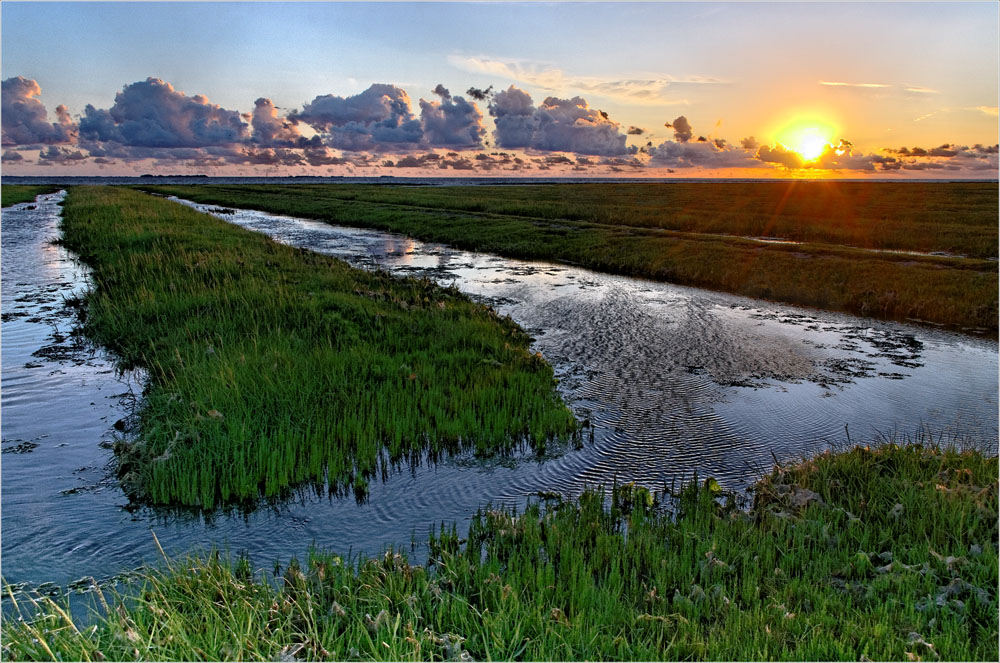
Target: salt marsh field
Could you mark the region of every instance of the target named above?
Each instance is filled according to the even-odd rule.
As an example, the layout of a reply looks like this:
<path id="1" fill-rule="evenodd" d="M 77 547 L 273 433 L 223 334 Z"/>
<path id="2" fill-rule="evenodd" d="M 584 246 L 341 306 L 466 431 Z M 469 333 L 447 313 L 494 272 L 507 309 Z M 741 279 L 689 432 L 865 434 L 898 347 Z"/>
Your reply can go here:
<path id="1" fill-rule="evenodd" d="M 417 560 L 428 529 L 442 522 L 464 524 L 475 509 L 489 502 L 516 505 L 540 490 L 576 495 L 586 486 L 634 481 L 653 488 L 699 475 L 715 477 L 725 488 L 743 489 L 780 461 L 806 456 L 849 441 L 927 433 L 945 442 L 972 440 L 996 454 L 997 348 L 994 340 L 831 313 L 586 270 L 566 264 L 521 261 L 415 241 L 404 236 L 213 205 L 195 206 L 227 221 L 291 245 L 331 255 L 358 266 L 431 279 L 452 286 L 508 315 L 535 338 L 532 348 L 554 367 L 561 395 L 585 427 L 580 445 L 491 459 L 462 455 L 416 466 L 402 465 L 371 485 L 364 503 L 307 488 L 254 510 L 225 509 L 212 512 L 130 505 L 113 474 L 111 444 L 127 423 L 143 383 L 142 373 L 117 374 L 110 358 L 74 333 L 77 314 L 62 301 L 86 289 L 87 270 L 51 240 L 58 237 L 60 193 L 3 210 L 3 547 L 4 577 L 11 582 L 68 584 L 86 575 L 106 580 L 158 557 L 150 528 L 170 554 L 215 547 L 248 554 L 258 564 L 302 554 L 313 544 L 327 550 L 376 553 L 387 546 L 417 542 Z"/>

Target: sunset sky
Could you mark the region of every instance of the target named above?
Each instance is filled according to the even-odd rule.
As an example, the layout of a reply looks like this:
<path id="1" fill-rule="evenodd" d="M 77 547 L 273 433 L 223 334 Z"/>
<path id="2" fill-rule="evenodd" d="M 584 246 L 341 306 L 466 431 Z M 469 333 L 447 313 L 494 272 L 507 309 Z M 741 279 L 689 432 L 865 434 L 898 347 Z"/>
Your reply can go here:
<path id="1" fill-rule="evenodd" d="M 493 176 L 996 178 L 998 161 L 998 4 L 994 2 L 894 3 L 188 3 L 6 2 L 2 3 L 3 175 L 132 175 L 140 173 Z"/>

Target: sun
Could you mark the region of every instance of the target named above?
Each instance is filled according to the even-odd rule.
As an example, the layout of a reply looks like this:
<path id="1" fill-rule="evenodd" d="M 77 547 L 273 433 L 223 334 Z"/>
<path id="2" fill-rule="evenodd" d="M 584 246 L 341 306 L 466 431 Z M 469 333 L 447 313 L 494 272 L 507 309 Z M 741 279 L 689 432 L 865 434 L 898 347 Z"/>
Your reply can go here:
<path id="1" fill-rule="evenodd" d="M 812 161 L 820 157 L 833 142 L 836 129 L 828 122 L 815 118 L 801 118 L 790 123 L 780 130 L 777 137 L 778 142 L 788 149 L 795 151 L 806 161 Z"/>

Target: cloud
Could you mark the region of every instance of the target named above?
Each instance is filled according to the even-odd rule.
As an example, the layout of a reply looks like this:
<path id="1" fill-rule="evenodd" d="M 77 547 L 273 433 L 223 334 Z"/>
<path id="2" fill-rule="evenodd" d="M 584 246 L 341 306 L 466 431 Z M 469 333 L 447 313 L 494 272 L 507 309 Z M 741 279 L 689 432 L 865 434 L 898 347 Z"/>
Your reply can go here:
<path id="1" fill-rule="evenodd" d="M 385 84 L 373 84 L 366 90 L 356 95 L 345 97 L 326 95 L 319 96 L 303 107 L 302 111 L 289 114 L 291 122 L 305 122 L 324 135 L 324 141 L 331 147 L 351 151 L 411 150 L 417 147 L 423 135 L 422 125 L 411 112 L 410 99 L 405 91 L 393 85 Z"/>
<path id="2" fill-rule="evenodd" d="M 979 171 L 998 170 L 998 153 L 1000 146 L 976 144 L 971 147 L 947 143 L 933 148 L 912 147 L 884 148 L 883 151 L 899 162 L 902 168 L 908 170 L 957 169 Z"/>
<path id="3" fill-rule="evenodd" d="M 87 156 L 81 152 L 62 147 L 52 145 L 39 153 L 39 165 L 57 164 L 63 165 L 79 163 L 87 159 Z"/>
<path id="4" fill-rule="evenodd" d="M 5 150 L 0 160 L 4 163 L 15 163 L 24 161 L 23 155 L 16 151 L 12 150 Z"/>
<path id="5" fill-rule="evenodd" d="M 638 136 L 642 135 L 646 133 L 645 129 L 639 127 L 633 126 L 629 126 L 627 133 L 629 135 L 634 135 Z"/>
<path id="6" fill-rule="evenodd" d="M 780 145 L 772 146 L 764 145 L 759 148 L 756 158 L 765 163 L 772 163 L 782 165 L 789 169 L 796 169 L 804 167 L 804 161 L 801 155 Z"/>
<path id="7" fill-rule="evenodd" d="M 859 83 L 821 80 L 817 83 L 822 86 L 847 88 L 851 88 L 861 90 L 872 90 L 899 91 L 914 94 L 940 94 L 941 91 L 925 87 L 903 84 L 875 83 Z"/>
<path id="8" fill-rule="evenodd" d="M 698 75 L 684 76 L 660 75 L 630 78 L 590 77 L 569 75 L 559 68 L 514 59 L 452 55 L 447 58 L 452 65 L 464 71 L 494 75 L 545 90 L 561 92 L 572 90 L 638 103 L 661 104 L 688 103 L 683 99 L 669 100 L 663 95 L 669 86 L 680 84 L 722 84 L 728 81 L 712 77 Z"/>
<path id="9" fill-rule="evenodd" d="M 742 149 L 725 145 L 724 140 L 721 145 L 715 141 L 697 142 L 684 142 L 666 141 L 649 149 L 650 165 L 656 167 L 687 168 L 695 167 L 712 169 L 723 168 L 749 168 L 760 167 L 760 163 L 754 159 L 753 153 Z"/>
<path id="10" fill-rule="evenodd" d="M 489 111 L 495 122 L 494 140 L 497 146 L 510 149 L 530 147 L 538 121 L 535 115 L 535 109 L 531 96 L 527 93 L 511 85 L 507 90 L 495 93 L 489 107 Z"/>
<path id="11" fill-rule="evenodd" d="M 491 85 L 485 89 L 482 89 L 471 87 L 466 91 L 466 94 L 473 99 L 479 101 L 485 101 L 493 94 L 493 86 Z"/>
<path id="12" fill-rule="evenodd" d="M 5 146 L 37 144 L 60 144 L 73 142 L 76 137 L 77 127 L 70 117 L 65 106 L 61 105 L 56 108 L 57 122 L 53 123 L 48 122 L 47 112 L 43 104 L 36 98 L 41 92 L 41 86 L 34 80 L 18 76 L 4 80 L 0 85 L 0 143 Z"/>
<path id="13" fill-rule="evenodd" d="M 300 146 L 305 140 L 301 135 L 296 125 L 287 119 L 278 116 L 277 110 L 270 99 L 262 97 L 256 100 L 252 116 L 251 123 L 253 130 L 252 143 L 267 147 L 289 147 Z"/>
<path id="14" fill-rule="evenodd" d="M 626 137 L 620 130 L 620 125 L 610 120 L 606 113 L 589 107 L 586 100 L 578 96 L 568 100 L 549 96 L 536 108 L 530 95 L 512 85 L 507 90 L 496 93 L 489 107 L 489 112 L 494 118 L 496 127 L 494 136 L 497 146 L 505 148 L 525 148 L 544 151 L 562 151 L 595 156 L 613 156 L 627 154 Z"/>
<path id="15" fill-rule="evenodd" d="M 423 132 L 422 144 L 433 147 L 478 148 L 482 146 L 482 139 L 485 133 L 482 123 L 483 116 L 474 103 L 470 103 L 462 97 L 451 97 L 442 86 L 438 84 L 435 93 L 439 87 L 445 92 L 440 102 L 429 102 L 421 99 L 419 103 L 421 110 L 421 121 Z"/>
<path id="16" fill-rule="evenodd" d="M 665 127 L 674 129 L 674 137 L 676 141 L 681 143 L 689 141 L 693 134 L 693 130 L 685 116 L 679 116 L 672 122 L 665 123 Z"/>
<path id="17" fill-rule="evenodd" d="M 857 83 L 839 82 L 820 80 L 819 84 L 824 86 L 841 87 L 864 88 L 889 88 L 894 87 L 890 84 L 874 83 Z"/>
<path id="18" fill-rule="evenodd" d="M 86 141 L 111 142 L 128 147 L 151 148 L 195 148 L 236 143 L 248 139 L 248 129 L 238 112 L 210 103 L 204 95 L 187 96 L 160 79 L 150 77 L 143 81 L 127 85 L 116 95 L 114 105 L 108 110 L 99 110 L 90 105 L 86 106 L 84 116 L 80 123 L 80 137 Z"/>
<path id="19" fill-rule="evenodd" d="M 977 106 L 973 108 L 987 115 L 994 117 L 1000 116 L 1000 107 L 994 106 L 987 106 Z"/>
<path id="20" fill-rule="evenodd" d="M 451 98 L 450 91 L 441 84 L 439 83 L 432 91 L 432 93 L 437 95 L 446 100 Z"/>

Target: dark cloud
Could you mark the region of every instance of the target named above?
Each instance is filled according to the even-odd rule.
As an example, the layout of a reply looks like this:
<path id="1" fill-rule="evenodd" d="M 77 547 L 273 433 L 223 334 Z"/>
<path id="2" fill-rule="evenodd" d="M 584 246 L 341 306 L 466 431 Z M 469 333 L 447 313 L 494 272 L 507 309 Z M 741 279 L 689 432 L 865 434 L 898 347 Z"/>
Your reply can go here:
<path id="1" fill-rule="evenodd" d="M 144 81 L 127 85 L 116 96 L 114 105 L 108 110 L 99 110 L 90 105 L 85 108 L 85 114 L 80 123 L 80 137 L 86 141 L 99 142 L 111 142 L 128 147 L 157 148 L 196 148 L 242 142 L 248 138 L 248 128 L 239 113 L 211 103 L 202 94 L 189 97 L 176 90 L 168 83 L 156 78 L 148 78 Z"/>
<path id="2" fill-rule="evenodd" d="M 0 143 L 5 146 L 37 144 L 60 144 L 74 142 L 77 132 L 77 126 L 71 119 L 65 106 L 60 105 L 56 108 L 57 122 L 53 123 L 48 122 L 47 112 L 43 104 L 36 97 L 42 92 L 39 84 L 34 80 L 18 76 L 3 81 L 0 85 Z"/>
<path id="3" fill-rule="evenodd" d="M 945 163 L 926 161 L 922 161 L 920 162 L 910 162 L 901 164 L 901 168 L 905 170 L 917 171 L 930 170 L 942 170 L 946 168 Z"/>
<path id="4" fill-rule="evenodd" d="M 562 151 L 595 156 L 614 156 L 628 153 L 625 134 L 621 133 L 619 125 L 608 118 L 606 113 L 590 108 L 583 98 L 562 99 L 555 97 L 547 97 L 542 104 L 535 108 L 530 95 L 512 85 L 507 90 L 496 93 L 488 108 L 495 121 L 496 129 L 493 136 L 497 145 L 504 148 L 526 148 L 544 151 Z"/>
<path id="5" fill-rule="evenodd" d="M 765 163 L 774 163 L 784 166 L 789 169 L 795 169 L 804 167 L 804 161 L 802 157 L 799 153 L 789 150 L 779 145 L 772 147 L 764 145 L 759 148 L 756 158 Z"/>
<path id="6" fill-rule="evenodd" d="M 485 101 L 492 95 L 493 87 L 491 84 L 487 89 L 479 89 L 471 86 L 466 92 L 467 95 L 473 99 L 479 101 Z"/>
<path id="7" fill-rule="evenodd" d="M 338 156 L 325 146 L 321 145 L 310 145 L 303 149 L 303 155 L 309 165 L 313 166 L 334 165 L 342 165 L 352 163 L 352 161 Z"/>
<path id="8" fill-rule="evenodd" d="M 439 102 L 430 102 L 420 99 L 421 121 L 423 132 L 423 144 L 431 147 L 480 148 L 485 131 L 482 125 L 483 116 L 476 106 L 463 98 L 446 96 Z"/>
<path id="9" fill-rule="evenodd" d="M 679 116 L 672 122 L 665 123 L 665 127 L 674 129 L 674 137 L 676 142 L 684 143 L 690 140 L 693 135 L 693 130 L 686 117 L 684 116 Z"/>
<path id="10" fill-rule="evenodd" d="M 254 165 L 285 166 L 302 166 L 306 164 L 306 159 L 301 151 L 287 148 L 264 148 L 250 147 L 240 153 L 225 157 L 229 163 L 234 163 Z"/>
<path id="11" fill-rule="evenodd" d="M 433 94 L 437 95 L 443 99 L 443 100 L 447 100 L 451 98 L 451 92 L 441 84 L 437 84 L 437 85 L 432 91 Z"/>
<path id="12" fill-rule="evenodd" d="M 395 162 L 394 167 L 399 168 L 421 168 L 426 167 L 430 164 L 435 163 L 440 160 L 439 155 L 407 155 Z M 435 158 L 428 158 L 433 156 Z"/>
<path id="13" fill-rule="evenodd" d="M 645 134 L 645 129 L 639 127 L 633 126 L 629 126 L 627 133 L 629 135 L 635 135 L 637 136 Z"/>
<path id="14" fill-rule="evenodd" d="M 649 149 L 650 165 L 660 167 L 685 168 L 697 167 L 704 168 L 740 168 L 757 167 L 761 164 L 753 159 L 753 154 L 742 149 L 727 146 L 724 141 L 683 142 L 677 141 L 667 141 Z"/>
<path id="15" fill-rule="evenodd" d="M 475 170 L 475 164 L 469 159 L 465 157 L 459 157 L 461 158 L 445 159 L 441 160 L 438 167 L 442 169 L 451 168 L 455 170 L 463 170 L 461 171 Z"/>
<path id="16" fill-rule="evenodd" d="M 605 166 L 609 166 L 614 172 L 619 172 L 626 168 L 638 169 L 644 167 L 644 163 L 633 157 L 629 158 L 617 157 L 605 158 L 600 161 L 600 165 Z"/>
<path id="17" fill-rule="evenodd" d="M 757 139 L 753 136 L 741 139 L 741 145 L 744 150 L 752 151 L 756 151 L 759 146 Z"/>
<path id="18" fill-rule="evenodd" d="M 85 161 L 88 157 L 82 152 L 52 145 L 39 153 L 39 165 L 45 165 L 45 163 L 64 165 L 78 163 Z"/>
<path id="19" fill-rule="evenodd" d="M 24 157 L 20 153 L 13 150 L 5 150 L 0 160 L 4 163 L 9 163 L 24 162 Z"/>

